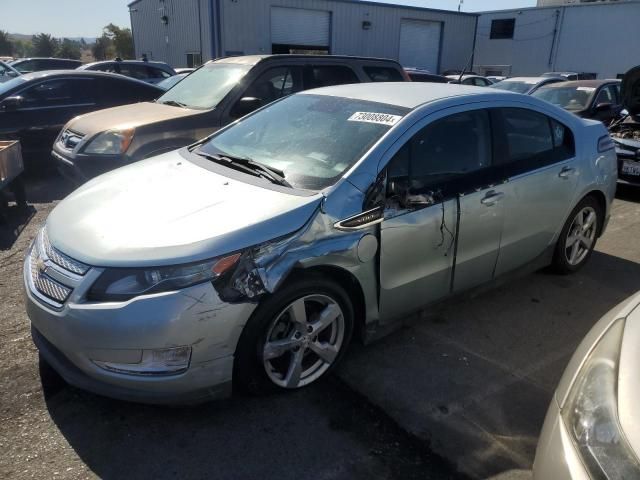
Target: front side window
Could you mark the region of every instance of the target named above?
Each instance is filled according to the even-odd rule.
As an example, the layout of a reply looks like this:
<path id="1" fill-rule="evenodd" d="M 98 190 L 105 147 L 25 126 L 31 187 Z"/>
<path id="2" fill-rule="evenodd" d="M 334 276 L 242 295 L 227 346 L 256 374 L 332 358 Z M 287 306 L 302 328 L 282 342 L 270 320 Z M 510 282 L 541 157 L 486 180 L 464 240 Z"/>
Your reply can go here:
<path id="1" fill-rule="evenodd" d="M 419 132 L 400 149 L 389 164 L 387 175 L 392 195 L 402 198 L 405 193 L 416 194 L 437 193 L 446 198 L 473 188 L 487 181 L 486 175 L 491 164 L 491 133 L 488 113 L 485 109 L 455 114 L 433 122 Z"/>
<path id="2" fill-rule="evenodd" d="M 228 63 L 210 63 L 202 67 L 186 77 L 158 99 L 158 103 L 166 103 L 178 105 L 188 108 L 207 110 L 216 107 L 221 100 L 236 86 L 249 70 L 251 66 Z"/>
<path id="3" fill-rule="evenodd" d="M 258 77 L 244 93 L 243 97 L 252 97 L 260 99 L 262 106 L 283 97 L 302 90 L 302 76 L 300 67 L 276 67 L 266 71 Z"/>
<path id="4" fill-rule="evenodd" d="M 36 67 L 35 61 L 33 60 L 30 60 L 22 62 L 12 65 L 12 66 L 21 73 L 29 73 L 35 71 Z"/>
<path id="5" fill-rule="evenodd" d="M 92 80 L 82 80 L 58 79 L 42 82 L 19 93 L 23 98 L 23 102 L 20 108 L 36 108 L 65 106 L 86 103 L 94 100 L 89 97 L 92 86 Z"/>
<path id="6" fill-rule="evenodd" d="M 613 86 L 607 85 L 601 89 L 595 102 L 596 106 L 603 103 L 608 103 L 612 105 L 617 104 L 616 96 L 616 92 Z"/>
<path id="7" fill-rule="evenodd" d="M 273 104 L 214 136 L 211 140 L 201 147 L 202 152 L 213 155 L 225 155 L 251 159 L 283 172 L 287 181 L 295 187 L 314 190 L 320 190 L 333 184 L 354 164 L 407 113 L 408 109 L 390 105 L 329 96 L 300 94 L 291 96 Z"/>

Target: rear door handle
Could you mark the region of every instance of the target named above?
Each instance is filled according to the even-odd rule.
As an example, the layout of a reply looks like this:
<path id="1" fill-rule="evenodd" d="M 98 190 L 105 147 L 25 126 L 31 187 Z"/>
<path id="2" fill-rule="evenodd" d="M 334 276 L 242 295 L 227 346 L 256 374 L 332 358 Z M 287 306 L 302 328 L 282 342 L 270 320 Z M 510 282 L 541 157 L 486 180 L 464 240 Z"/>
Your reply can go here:
<path id="1" fill-rule="evenodd" d="M 569 167 L 563 167 L 559 173 L 558 174 L 559 177 L 564 179 L 568 179 L 572 175 L 575 170 L 575 168 Z"/>
<path id="2" fill-rule="evenodd" d="M 486 206 L 490 206 L 494 205 L 500 201 L 504 196 L 504 193 L 502 192 L 489 191 L 486 195 L 481 201 L 482 204 Z"/>

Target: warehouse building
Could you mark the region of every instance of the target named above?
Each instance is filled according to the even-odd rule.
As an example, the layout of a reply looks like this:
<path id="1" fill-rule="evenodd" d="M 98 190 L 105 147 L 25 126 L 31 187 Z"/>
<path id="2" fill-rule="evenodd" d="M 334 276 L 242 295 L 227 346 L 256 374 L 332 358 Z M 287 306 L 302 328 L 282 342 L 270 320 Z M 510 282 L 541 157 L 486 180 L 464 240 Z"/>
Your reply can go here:
<path id="1" fill-rule="evenodd" d="M 640 64 L 640 58 L 636 46 L 640 44 L 640 1 L 620 1 L 615 2 L 579 2 L 550 7 L 502 10 L 482 13 L 478 20 L 474 70 L 480 74 L 520 76 L 533 75 L 551 71 L 565 71 L 595 74 L 597 78 L 618 78 L 630 68 Z"/>
<path id="2" fill-rule="evenodd" d="M 395 59 L 405 66 L 423 68 L 433 72 L 463 68 L 471 59 L 475 38 L 477 15 L 472 14 L 393 5 L 357 0 L 135 0 L 129 5 L 136 55 L 139 59 L 145 53 L 148 59 L 164 61 L 174 66 L 196 66 L 209 59 L 234 55 L 284 53 L 320 53 L 380 57 Z"/>

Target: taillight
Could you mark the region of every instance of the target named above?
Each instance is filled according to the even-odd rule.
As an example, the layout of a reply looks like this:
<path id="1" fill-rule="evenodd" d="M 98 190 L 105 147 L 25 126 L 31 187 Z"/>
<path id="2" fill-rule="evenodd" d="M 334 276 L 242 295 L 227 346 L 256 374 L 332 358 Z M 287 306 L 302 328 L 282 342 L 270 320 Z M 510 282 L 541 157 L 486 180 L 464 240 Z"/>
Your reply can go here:
<path id="1" fill-rule="evenodd" d="M 598 143 L 598 152 L 601 153 L 611 150 L 615 148 L 615 145 L 613 141 L 609 135 L 608 134 L 599 138 Z"/>

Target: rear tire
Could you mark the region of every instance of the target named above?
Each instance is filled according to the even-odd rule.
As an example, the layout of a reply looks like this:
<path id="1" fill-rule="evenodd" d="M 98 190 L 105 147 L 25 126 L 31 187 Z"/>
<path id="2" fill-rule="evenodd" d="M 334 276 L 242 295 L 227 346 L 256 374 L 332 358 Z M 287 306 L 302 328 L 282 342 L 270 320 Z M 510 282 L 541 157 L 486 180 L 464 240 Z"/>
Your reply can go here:
<path id="1" fill-rule="evenodd" d="M 240 338 L 235 357 L 233 377 L 235 387 L 245 392 L 257 394 L 297 389 L 315 382 L 333 370 L 343 357 L 352 336 L 354 314 L 352 305 L 346 292 L 341 286 L 321 275 L 307 274 L 287 283 L 278 291 L 260 304 L 247 323 Z"/>
<path id="2" fill-rule="evenodd" d="M 593 196 L 587 196 L 575 207 L 569 216 L 560 234 L 556 244 L 552 265 L 553 270 L 560 274 L 568 274 L 576 272 L 587 263 L 595 247 L 602 225 L 604 213 L 598 201 Z"/>

